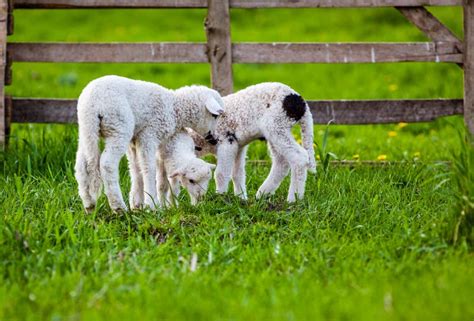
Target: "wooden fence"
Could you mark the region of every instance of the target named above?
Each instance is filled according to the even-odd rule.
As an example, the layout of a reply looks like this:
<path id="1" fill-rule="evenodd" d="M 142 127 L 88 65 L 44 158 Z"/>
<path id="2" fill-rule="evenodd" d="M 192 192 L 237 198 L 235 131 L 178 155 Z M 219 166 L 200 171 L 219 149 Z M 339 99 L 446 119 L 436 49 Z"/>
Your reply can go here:
<path id="1" fill-rule="evenodd" d="M 101 63 L 138 62 L 161 63 L 210 63 L 212 86 L 224 95 L 233 92 L 232 63 L 356 63 L 423 62 L 456 63 L 464 70 L 464 99 L 397 100 L 315 101 L 309 102 L 316 123 L 326 123 L 331 119 L 338 124 L 358 124 L 430 121 L 443 116 L 463 114 L 470 132 L 474 133 L 474 12 L 474 0 L 170 0 L 0 0 L 0 73 L 5 76 L 0 78 L 0 144 L 5 143 L 11 122 L 26 123 L 76 123 L 76 99 L 41 99 L 4 97 L 4 87 L 12 82 L 11 66 L 13 62 L 92 62 Z M 7 43 L 7 35 L 13 33 L 13 9 L 29 9 L 80 8 L 209 8 L 205 24 L 208 43 Z M 231 8 L 312 8 L 316 7 L 393 7 L 430 38 L 430 42 L 402 43 L 231 43 L 229 12 Z M 427 10 L 423 6 L 464 6 L 464 41 L 457 38 L 452 32 Z"/>

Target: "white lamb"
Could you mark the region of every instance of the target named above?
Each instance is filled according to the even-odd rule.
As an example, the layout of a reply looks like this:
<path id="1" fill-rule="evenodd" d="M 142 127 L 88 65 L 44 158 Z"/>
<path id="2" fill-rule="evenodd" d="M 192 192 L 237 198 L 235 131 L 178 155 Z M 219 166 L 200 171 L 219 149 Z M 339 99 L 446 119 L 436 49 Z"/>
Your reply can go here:
<path id="1" fill-rule="evenodd" d="M 292 202 L 303 197 L 308 169 L 314 172 L 316 168 L 313 146 L 313 119 L 310 111 L 305 101 L 299 94 L 289 87 L 280 83 L 262 83 L 247 88 L 223 98 L 225 111 L 218 119 L 216 128 L 213 136 L 209 135 L 204 139 L 195 134 L 192 135 L 201 156 L 209 152 L 217 154 L 217 166 L 215 173 L 217 192 L 222 193 L 227 191 L 229 182 L 232 177 L 234 188 L 234 193 L 245 199 L 247 198 L 245 179 L 245 159 L 248 144 L 257 139 L 263 139 L 267 140 L 272 159 L 272 167 L 269 175 L 257 192 L 257 199 L 266 194 L 273 194 L 291 169 L 291 180 L 287 201 Z M 291 127 L 297 123 L 301 124 L 303 148 L 297 144 L 291 132 Z"/>
<path id="2" fill-rule="evenodd" d="M 115 76 L 106 76 L 90 82 L 79 96 L 78 104 L 79 142 L 75 170 L 81 199 L 86 210 L 91 211 L 95 206 L 102 181 L 110 206 L 114 211 L 127 209 L 120 189 L 118 167 L 120 159 L 127 153 L 132 181 L 130 196 L 130 208 L 140 208 L 143 203 L 152 209 L 157 205 L 156 176 L 156 152 L 162 143 L 185 127 L 189 127 L 204 135 L 215 128 L 216 121 L 215 116 L 223 112 L 223 102 L 218 92 L 203 86 L 184 87 L 174 91 L 152 83 Z M 105 146 L 101 155 L 99 148 L 99 138 L 104 137 Z"/>
<path id="3" fill-rule="evenodd" d="M 171 205 L 176 202 L 176 198 L 179 194 L 181 185 L 187 190 L 190 196 L 193 206 L 204 196 L 207 191 L 209 182 L 212 177 L 212 171 L 216 166 L 206 162 L 196 156 L 195 149 L 195 145 L 192 138 L 186 132 L 179 132 L 172 137 L 159 151 L 157 177 L 157 188 L 161 197 L 160 203 L 164 205 L 166 203 Z"/>

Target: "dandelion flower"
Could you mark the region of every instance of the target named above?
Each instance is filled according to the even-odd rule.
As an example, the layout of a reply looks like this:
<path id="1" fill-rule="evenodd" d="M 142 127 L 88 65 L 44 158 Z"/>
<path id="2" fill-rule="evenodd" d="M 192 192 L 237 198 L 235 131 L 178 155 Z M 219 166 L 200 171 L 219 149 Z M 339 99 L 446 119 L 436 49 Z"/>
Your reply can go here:
<path id="1" fill-rule="evenodd" d="M 358 154 L 356 154 L 351 157 L 355 160 L 359 160 L 360 159 L 360 155 Z"/>
<path id="2" fill-rule="evenodd" d="M 408 126 L 408 124 L 404 122 L 400 122 L 397 127 L 400 129 L 404 128 L 404 127 Z"/>
<path id="3" fill-rule="evenodd" d="M 420 152 L 416 152 L 412 155 L 416 158 L 418 158 L 422 155 L 421 154 Z"/>
<path id="4" fill-rule="evenodd" d="M 394 92 L 398 90 L 398 85 L 396 84 L 390 84 L 388 87 L 389 91 Z"/>
<path id="5" fill-rule="evenodd" d="M 387 159 L 387 155 L 383 154 L 380 155 L 376 158 L 380 161 L 383 161 Z"/>
<path id="6" fill-rule="evenodd" d="M 318 155 L 316 155 L 316 159 L 319 160 L 320 160 L 320 156 Z"/>
<path id="7" fill-rule="evenodd" d="M 395 131 L 389 131 L 388 134 L 389 137 L 396 137 L 397 136 L 397 132 Z"/>

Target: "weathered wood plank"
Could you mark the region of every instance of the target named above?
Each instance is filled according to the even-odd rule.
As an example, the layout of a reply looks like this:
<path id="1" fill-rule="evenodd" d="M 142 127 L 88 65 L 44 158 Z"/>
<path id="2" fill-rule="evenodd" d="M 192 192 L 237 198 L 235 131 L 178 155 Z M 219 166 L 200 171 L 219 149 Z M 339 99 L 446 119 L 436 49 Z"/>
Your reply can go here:
<path id="1" fill-rule="evenodd" d="M 233 44 L 233 63 L 370 63 L 393 62 L 445 62 L 458 63 L 462 62 L 462 55 L 456 50 L 456 43 L 446 42 L 428 43 L 239 43 Z"/>
<path id="2" fill-rule="evenodd" d="M 462 0 L 230 0 L 230 6 L 233 8 L 312 8 L 319 7 L 323 8 L 346 7 L 382 7 L 405 6 L 453 6 L 462 5 Z M 207 0 L 117 0 L 113 1 L 109 0 L 15 0 L 15 8 L 45 8 L 49 9 L 64 8 L 203 8 L 207 7 Z"/>
<path id="3" fill-rule="evenodd" d="M 13 14 L 14 4 L 14 0 L 8 0 L 8 7 L 7 26 L 7 33 L 8 35 L 12 35 L 14 32 L 14 18 Z"/>
<path id="4" fill-rule="evenodd" d="M 5 95 L 5 124 L 6 142 L 6 146 L 8 146 L 8 144 L 11 128 L 12 119 L 12 115 L 13 101 L 11 96 L 9 96 Z"/>
<path id="5" fill-rule="evenodd" d="M 464 0 L 464 32 L 465 36 L 464 43 L 464 117 L 466 126 L 471 134 L 474 135 L 474 1 L 470 0 Z"/>
<path id="6" fill-rule="evenodd" d="M 334 120 L 336 124 L 363 124 L 409 122 L 424 122 L 433 120 L 439 117 L 462 114 L 463 110 L 463 101 L 459 99 L 449 100 L 372 100 L 350 101 L 308 101 L 316 124 L 327 124 L 330 120 Z M 13 107 L 12 121 L 18 123 L 77 123 L 76 108 L 77 101 L 73 99 L 41 99 L 13 98 Z"/>
<path id="7" fill-rule="evenodd" d="M 53 9 L 76 8 L 203 8 L 207 7 L 207 0 L 113 0 L 115 1 L 107 0 L 15 0 L 15 9 L 20 9 L 24 8 L 28 9 L 32 8 L 41 9 Z"/>
<path id="8" fill-rule="evenodd" d="M 12 60 L 11 55 L 7 50 L 6 58 L 6 62 L 4 74 L 5 75 L 4 80 L 4 85 L 7 86 L 11 85 L 12 83 L 13 76 L 12 67 Z"/>
<path id="9" fill-rule="evenodd" d="M 236 8 L 306 8 L 317 7 L 326 8 L 349 7 L 382 7 L 405 6 L 454 6 L 462 4 L 462 0 L 231 0 L 231 7 Z"/>
<path id="10" fill-rule="evenodd" d="M 457 49 L 462 53 L 462 41 L 448 28 L 425 8 L 423 7 L 397 7 L 396 9 L 406 18 L 414 25 L 425 34 L 434 42 L 453 42 L 457 43 Z"/>
<path id="11" fill-rule="evenodd" d="M 73 99 L 41 99 L 19 98 L 13 98 L 12 118 L 12 122 L 17 123 L 77 123 L 77 100 Z"/>
<path id="12" fill-rule="evenodd" d="M 344 101 L 309 101 L 308 104 L 313 114 L 314 122 L 318 124 L 326 124 L 333 119 L 335 124 L 363 124 L 386 123 L 411 122 L 424 122 L 431 121 L 439 117 L 462 114 L 463 104 L 462 100 L 439 99 L 437 100 L 378 100 Z"/>
<path id="13" fill-rule="evenodd" d="M 7 139 L 7 129 L 8 127 L 6 115 L 5 104 L 5 95 L 4 91 L 5 83 L 6 56 L 6 49 L 8 22 L 8 0 L 0 0 L 0 149 L 3 149 L 6 143 Z"/>
<path id="14" fill-rule="evenodd" d="M 431 43 L 425 43 L 237 43 L 232 45 L 232 62 L 237 63 L 368 63 L 391 62 L 443 62 L 462 63 L 462 55 L 456 50 L 456 43 L 447 42 Z M 156 62 L 175 63 L 179 62 L 196 63 L 206 63 L 209 59 L 206 53 L 206 45 L 202 43 L 62 43 L 8 43 L 8 49 L 13 61 L 22 62 Z M 230 59 L 217 54 L 216 59 Z"/>
<path id="15" fill-rule="evenodd" d="M 8 50 L 11 54 L 12 60 L 19 62 L 114 62 L 118 63 L 123 62 L 151 62 L 174 63 L 178 62 L 191 63 L 204 63 L 208 62 L 208 58 L 206 54 L 206 45 L 202 43 L 8 43 Z"/>
<path id="16" fill-rule="evenodd" d="M 217 90 L 222 95 L 227 95 L 233 92 L 232 52 L 230 30 L 230 17 L 228 0 L 208 0 L 208 14 L 205 23 L 208 49 L 207 50 L 209 60 L 211 64 L 211 80 L 213 88 Z"/>

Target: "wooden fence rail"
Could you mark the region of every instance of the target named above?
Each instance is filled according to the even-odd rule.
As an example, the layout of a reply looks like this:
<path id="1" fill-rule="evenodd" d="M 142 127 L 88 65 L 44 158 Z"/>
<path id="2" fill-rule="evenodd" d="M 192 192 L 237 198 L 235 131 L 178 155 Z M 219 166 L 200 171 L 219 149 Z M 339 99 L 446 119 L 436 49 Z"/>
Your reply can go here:
<path id="1" fill-rule="evenodd" d="M 427 122 L 443 116 L 459 115 L 463 113 L 463 100 L 435 99 L 437 100 L 340 100 L 308 101 L 312 113 L 318 116 L 314 119 L 316 124 L 327 124 L 331 119 L 336 124 L 362 124 L 408 122 Z M 77 101 L 73 99 L 46 99 L 14 98 L 7 103 L 11 113 L 12 121 L 18 123 L 77 123 L 76 107 Z"/>
<path id="2" fill-rule="evenodd" d="M 230 0 L 229 4 L 231 8 L 327 8 L 360 7 L 396 7 L 439 6 L 457 6 L 462 5 L 462 0 Z M 15 8 L 45 8 L 49 9 L 62 8 L 208 8 L 208 0 L 108 0 L 15 0 L 14 3 Z"/>
<path id="3" fill-rule="evenodd" d="M 223 94 L 231 93 L 233 89 L 232 63 L 359 63 L 428 62 L 454 63 L 463 68 L 465 83 L 464 99 L 329 101 L 308 101 L 316 123 L 324 124 L 331 120 L 338 124 L 362 124 L 403 122 L 423 122 L 450 115 L 463 115 L 470 131 L 474 133 L 474 28 L 474 0 L 159 0 L 0 0 L 0 73 L 4 75 L 0 80 L 0 144 L 4 143 L 11 122 L 26 123 L 76 123 L 76 99 L 62 99 L 13 98 L 4 96 L 4 86 L 11 82 L 11 64 L 17 62 L 31 62 L 146 63 L 209 63 L 211 67 L 211 79 L 213 87 Z M 59 8 L 208 8 L 208 14 L 205 24 L 207 43 L 7 43 L 7 35 L 13 32 L 13 9 L 54 9 Z M 231 43 L 230 8 L 337 8 L 341 7 L 393 7 L 428 37 L 431 42 L 397 43 Z M 423 6 L 464 6 L 464 40 L 460 39 Z"/>
<path id="4" fill-rule="evenodd" d="M 426 42 L 424 43 L 236 43 L 231 46 L 232 53 L 228 59 L 235 63 L 374 63 L 397 62 L 438 62 L 463 63 L 463 56 L 457 49 L 459 44 L 455 42 Z M 100 62 L 121 63 L 125 62 L 198 63 L 208 63 L 207 45 L 203 43 L 9 43 L 7 47 L 13 62 Z M 217 69 L 216 74 L 231 75 L 231 70 L 223 72 Z M 227 68 L 232 67 L 229 60 Z"/>

